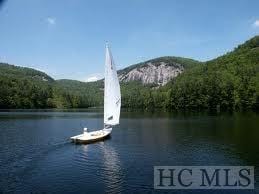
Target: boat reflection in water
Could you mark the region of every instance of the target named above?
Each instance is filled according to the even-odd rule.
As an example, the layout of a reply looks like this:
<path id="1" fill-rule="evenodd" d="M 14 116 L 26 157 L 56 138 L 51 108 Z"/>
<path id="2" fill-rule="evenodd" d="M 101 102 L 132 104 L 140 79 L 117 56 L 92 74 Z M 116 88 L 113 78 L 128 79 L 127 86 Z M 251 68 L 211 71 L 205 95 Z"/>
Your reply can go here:
<path id="1" fill-rule="evenodd" d="M 96 175 L 104 185 L 104 188 L 107 193 L 118 193 L 122 192 L 123 188 L 122 186 L 124 178 L 123 171 L 118 152 L 114 148 L 113 146 L 106 142 L 99 142 L 97 143 L 92 144 L 76 145 L 82 147 L 81 152 L 80 154 L 83 159 L 84 157 L 85 167 L 86 168 L 92 168 L 92 166 L 91 161 L 89 164 L 89 160 L 93 161 L 92 160 L 91 158 L 98 158 L 98 165 L 94 166 Z M 93 146 L 98 148 L 94 154 L 92 151 L 91 145 L 93 148 Z M 110 135 L 106 140 L 107 140 L 111 139 Z M 81 161 L 81 165 L 84 165 L 82 161 Z"/>

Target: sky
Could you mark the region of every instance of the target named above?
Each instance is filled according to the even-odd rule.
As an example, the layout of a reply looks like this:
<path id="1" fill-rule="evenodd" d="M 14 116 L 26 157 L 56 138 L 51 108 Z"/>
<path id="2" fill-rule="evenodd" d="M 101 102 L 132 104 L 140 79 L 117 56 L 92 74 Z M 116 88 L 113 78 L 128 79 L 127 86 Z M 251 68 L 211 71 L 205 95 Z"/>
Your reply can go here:
<path id="1" fill-rule="evenodd" d="M 259 0 L 152 0 L 7 0 L 0 6 L 0 61 L 12 64 L 34 68 L 45 72 L 56 79 L 73 79 L 83 81 L 92 81 L 103 76 L 104 69 L 105 41 L 109 42 L 117 68 L 120 69 L 139 62 L 161 56 L 181 56 L 203 61 L 210 60 L 227 52 L 252 37 L 259 34 Z"/>

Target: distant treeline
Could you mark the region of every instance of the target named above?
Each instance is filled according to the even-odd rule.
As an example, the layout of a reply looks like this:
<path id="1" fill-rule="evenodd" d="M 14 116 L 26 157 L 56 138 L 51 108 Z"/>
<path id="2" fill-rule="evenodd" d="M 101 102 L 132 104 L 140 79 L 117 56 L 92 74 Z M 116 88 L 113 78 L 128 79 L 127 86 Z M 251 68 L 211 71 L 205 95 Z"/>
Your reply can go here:
<path id="1" fill-rule="evenodd" d="M 70 80 L 60 80 L 56 81 L 54 80 L 46 74 L 30 68 L 24 68 L 6 64 L 0 62 L 0 109 L 6 109 L 19 108 L 23 109 L 42 108 L 76 108 L 98 106 L 102 104 L 101 95 L 102 91 L 100 90 L 101 86 L 100 87 L 101 82 L 90 83 L 86 83 Z"/>
<path id="2" fill-rule="evenodd" d="M 165 86 L 158 89 L 154 89 L 131 83 L 122 86 L 123 95 L 122 102 L 124 107 L 163 108 L 170 110 L 202 110 L 206 109 L 215 110 L 219 109 L 224 110 L 259 110 L 259 36 L 256 36 L 245 43 L 239 46 L 233 51 L 213 60 L 197 65 L 187 70 L 182 74 L 170 82 Z"/>
<path id="3" fill-rule="evenodd" d="M 238 46 L 234 51 L 215 59 L 193 68 L 189 71 L 187 71 L 167 85 L 163 90 L 168 92 L 169 100 L 168 108 L 173 109 L 213 109 L 220 108 L 226 110 L 246 110 L 248 109 L 259 110 L 259 36 L 256 36 L 242 45 Z"/>
<path id="4" fill-rule="evenodd" d="M 164 86 L 158 89 L 152 85 L 143 85 L 137 82 L 121 83 L 122 99 L 122 106 L 129 108 L 141 108 L 145 109 L 162 108 L 169 110 L 187 110 L 191 109 L 198 110 L 210 109 L 233 110 L 259 110 L 259 36 L 256 36 L 245 43 L 239 46 L 233 51 L 213 60 L 203 63 L 196 63 L 192 65 L 183 73 Z M 86 83 L 70 80 L 54 80 L 44 73 L 28 68 L 22 68 L 6 64 L 0 64 L 0 109 L 19 108 L 83 108 L 101 106 L 103 105 L 103 81 Z"/>

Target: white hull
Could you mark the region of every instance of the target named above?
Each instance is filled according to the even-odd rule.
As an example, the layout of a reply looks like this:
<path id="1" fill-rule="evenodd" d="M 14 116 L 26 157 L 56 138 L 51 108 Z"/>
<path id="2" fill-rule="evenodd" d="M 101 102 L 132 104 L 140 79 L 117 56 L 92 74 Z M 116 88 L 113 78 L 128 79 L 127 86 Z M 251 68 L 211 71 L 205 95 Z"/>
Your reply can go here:
<path id="1" fill-rule="evenodd" d="M 106 129 L 105 127 L 105 129 L 89 132 L 85 132 L 82 134 L 75 136 L 74 136 L 70 138 L 73 142 L 78 143 L 90 143 L 102 140 L 109 136 L 112 130 L 112 128 L 108 128 Z"/>

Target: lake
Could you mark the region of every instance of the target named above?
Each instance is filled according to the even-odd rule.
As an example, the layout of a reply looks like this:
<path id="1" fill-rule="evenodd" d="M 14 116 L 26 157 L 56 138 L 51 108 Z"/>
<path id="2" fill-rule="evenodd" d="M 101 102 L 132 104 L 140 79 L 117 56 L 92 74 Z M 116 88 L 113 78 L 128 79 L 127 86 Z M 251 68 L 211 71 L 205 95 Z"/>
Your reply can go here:
<path id="1" fill-rule="evenodd" d="M 48 110 L 42 111 L 12 111 L 0 112 L 0 193 L 97 193 L 166 193 L 166 190 L 153 190 L 153 166 L 158 165 L 170 165 L 174 166 L 181 165 L 197 166 L 204 165 L 248 165 L 255 166 L 255 179 L 259 182 L 259 114 L 253 113 L 212 114 L 204 113 L 176 113 L 129 111 L 122 110 L 120 125 L 113 129 L 111 137 L 105 141 L 87 145 L 76 145 L 71 143 L 69 137 L 82 133 L 82 126 L 87 126 L 90 130 L 103 128 L 103 115 L 102 110 L 90 110 L 74 110 L 62 112 Z M 257 183 L 255 190 L 222 190 L 221 193 L 259 193 L 259 187 Z M 218 190 L 177 190 L 178 193 L 218 193 Z M 167 192 L 176 192 L 172 190 Z"/>

